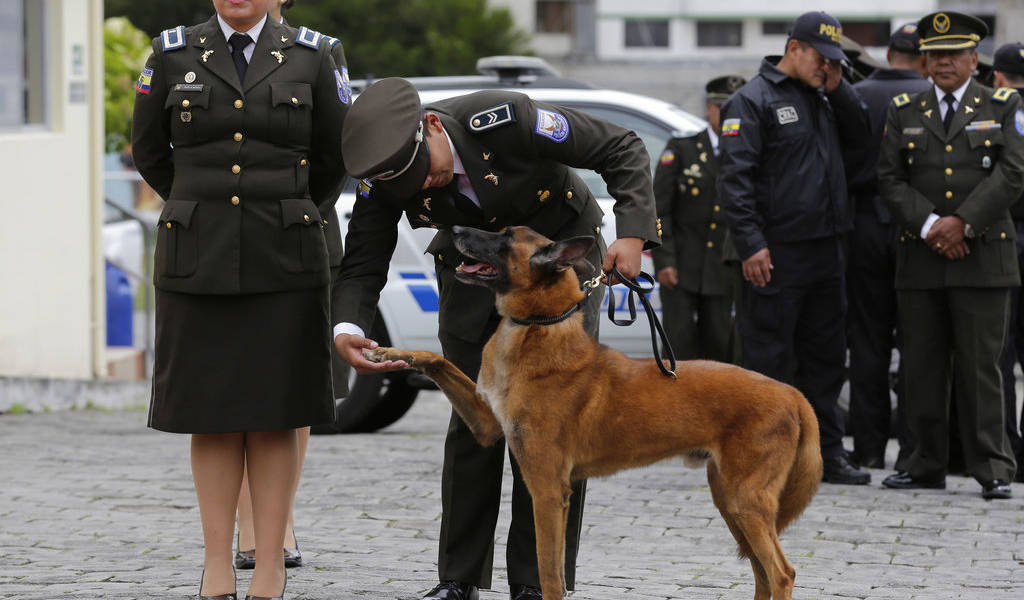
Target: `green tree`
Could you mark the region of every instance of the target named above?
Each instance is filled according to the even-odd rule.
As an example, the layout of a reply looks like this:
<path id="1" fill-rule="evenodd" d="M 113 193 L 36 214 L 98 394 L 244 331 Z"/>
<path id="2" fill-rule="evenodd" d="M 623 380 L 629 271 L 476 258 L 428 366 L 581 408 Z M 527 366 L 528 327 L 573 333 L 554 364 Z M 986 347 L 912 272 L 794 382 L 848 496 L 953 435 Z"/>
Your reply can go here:
<path id="1" fill-rule="evenodd" d="M 119 151 L 129 142 L 131 119 L 135 95 L 135 84 L 149 54 L 150 48 L 150 41 L 146 34 L 132 25 L 130 21 L 123 17 L 107 18 L 104 23 L 105 102 L 106 151 Z"/>
<path id="2" fill-rule="evenodd" d="M 371 74 L 377 77 L 392 76 L 418 76 L 474 73 L 476 60 L 485 55 L 529 53 L 528 35 L 516 29 L 509 10 L 491 8 L 485 0 L 296 0 L 294 7 L 284 13 L 286 20 L 293 26 L 303 25 L 340 39 L 344 45 L 350 73 L 355 78 Z M 157 35 L 161 30 L 181 24 L 192 25 L 203 21 L 214 12 L 210 0 L 104 0 L 108 16 L 125 15 L 151 36 Z"/>

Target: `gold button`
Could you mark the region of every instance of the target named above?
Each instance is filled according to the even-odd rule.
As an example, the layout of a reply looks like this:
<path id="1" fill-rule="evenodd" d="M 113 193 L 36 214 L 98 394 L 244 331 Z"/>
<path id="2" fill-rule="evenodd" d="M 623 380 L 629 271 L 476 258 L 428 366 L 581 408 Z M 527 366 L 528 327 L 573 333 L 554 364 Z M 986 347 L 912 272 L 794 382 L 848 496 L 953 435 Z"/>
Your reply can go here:
<path id="1" fill-rule="evenodd" d="M 990 147 L 991 145 L 991 141 L 987 139 L 986 139 L 984 143 L 984 144 L 986 147 Z"/>
<path id="2" fill-rule="evenodd" d="M 910 149 L 914 149 L 915 147 L 915 143 L 913 142 L 909 142 L 907 147 Z"/>
<path id="3" fill-rule="evenodd" d="M 240 173 L 241 168 L 239 165 L 235 164 L 236 165 L 233 165 L 231 169 L 234 174 L 236 174 Z"/>
<path id="4" fill-rule="evenodd" d="M 900 242 L 905 242 L 905 237 L 903 236 L 900 237 Z"/>
<path id="5" fill-rule="evenodd" d="M 299 161 L 300 166 L 305 166 L 308 164 L 307 160 L 303 158 Z"/>
<path id="6" fill-rule="evenodd" d="M 948 189 L 945 193 L 945 197 L 948 199 L 950 199 L 954 196 L 953 195 L 952 191 L 948 191 Z"/>
<path id="7" fill-rule="evenodd" d="M 233 205 L 237 206 L 240 202 L 240 198 L 237 196 L 232 196 L 230 200 L 232 204 Z"/>
<path id="8" fill-rule="evenodd" d="M 600 234 L 601 232 L 601 227 L 599 226 L 595 226 L 594 230 L 596 234 Z"/>
<path id="9" fill-rule="evenodd" d="M 710 225 L 710 229 L 713 230 L 717 229 L 717 224 L 715 223 L 711 223 Z"/>
<path id="10" fill-rule="evenodd" d="M 240 132 L 236 132 L 233 137 L 233 138 L 236 142 L 240 142 L 243 138 L 243 134 Z"/>
<path id="11" fill-rule="evenodd" d="M 720 212 L 720 206 L 718 205 L 714 205 L 713 209 L 715 213 L 716 212 Z"/>
<path id="12" fill-rule="evenodd" d="M 694 179 L 692 178 L 688 178 L 687 180 L 688 184 L 692 185 L 694 183 Z"/>
<path id="13" fill-rule="evenodd" d="M 480 124 L 480 120 L 478 119 L 474 119 L 472 124 L 473 124 L 474 127 L 478 127 Z"/>
<path id="14" fill-rule="evenodd" d="M 492 217 L 489 222 L 492 223 L 496 222 L 496 217 Z"/>
<path id="15" fill-rule="evenodd" d="M 952 152 L 952 146 L 950 145 L 946 145 L 945 148 L 945 150 L 947 153 Z"/>
<path id="16" fill-rule="evenodd" d="M 322 219 L 322 221 L 324 225 L 328 225 L 328 220 L 326 219 Z"/>
<path id="17" fill-rule="evenodd" d="M 172 227 L 172 223 L 167 221 L 166 226 L 167 229 L 171 229 Z"/>
<path id="18" fill-rule="evenodd" d="M 303 220 L 308 223 L 309 221 L 310 223 L 310 218 L 308 214 L 304 214 L 303 216 Z"/>
<path id="19" fill-rule="evenodd" d="M 708 248 L 712 248 L 713 246 L 713 242 L 708 240 L 707 245 Z"/>
<path id="20" fill-rule="evenodd" d="M 299 101 L 298 100 L 296 97 L 292 97 L 291 100 L 291 101 L 293 105 L 297 105 Z"/>
<path id="21" fill-rule="evenodd" d="M 442 254 L 438 254 L 437 259 L 442 262 L 443 262 L 443 256 Z"/>
<path id="22" fill-rule="evenodd" d="M 945 174 L 948 176 L 951 176 L 953 172 L 953 170 L 952 169 L 947 167 L 945 170 Z"/>
<path id="23" fill-rule="evenodd" d="M 185 108 L 186 108 L 190 106 L 190 102 L 188 99 L 184 99 L 183 101 L 182 99 L 181 106 Z"/>
<path id="24" fill-rule="evenodd" d="M 234 107 L 237 109 L 241 109 L 244 105 L 243 101 L 240 99 L 236 99 L 234 102 Z"/>
<path id="25" fill-rule="evenodd" d="M 566 198 L 568 199 L 572 199 L 573 195 L 572 191 L 568 191 L 566 194 Z"/>
<path id="26" fill-rule="evenodd" d="M 692 188 L 691 190 L 691 194 L 694 196 L 696 196 L 700 194 L 700 192 L 699 188 Z"/>
<path id="27" fill-rule="evenodd" d="M 1006 233 L 1004 232 L 1000 234 L 1000 238 L 1002 239 L 1006 239 Z"/>

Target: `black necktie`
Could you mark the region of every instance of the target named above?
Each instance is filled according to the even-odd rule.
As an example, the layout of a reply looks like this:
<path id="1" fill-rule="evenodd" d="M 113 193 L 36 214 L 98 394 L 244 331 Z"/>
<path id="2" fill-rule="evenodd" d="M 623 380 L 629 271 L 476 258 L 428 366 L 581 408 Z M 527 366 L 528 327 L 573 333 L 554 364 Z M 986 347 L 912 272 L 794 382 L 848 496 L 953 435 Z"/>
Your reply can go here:
<path id="1" fill-rule="evenodd" d="M 955 97 L 951 94 L 947 93 L 942 100 L 947 103 L 947 109 L 943 121 L 944 129 L 948 132 L 955 113 L 954 107 Z"/>
<path id="2" fill-rule="evenodd" d="M 229 40 L 231 47 L 231 53 L 239 78 L 240 83 L 243 82 L 248 63 L 244 55 L 244 51 L 247 46 L 252 43 L 252 39 L 248 34 L 233 33 Z"/>
<path id="3" fill-rule="evenodd" d="M 475 217 L 483 217 L 482 209 L 470 198 L 459 191 L 458 185 L 460 174 L 454 174 L 449 189 L 456 209 L 468 216 Z"/>

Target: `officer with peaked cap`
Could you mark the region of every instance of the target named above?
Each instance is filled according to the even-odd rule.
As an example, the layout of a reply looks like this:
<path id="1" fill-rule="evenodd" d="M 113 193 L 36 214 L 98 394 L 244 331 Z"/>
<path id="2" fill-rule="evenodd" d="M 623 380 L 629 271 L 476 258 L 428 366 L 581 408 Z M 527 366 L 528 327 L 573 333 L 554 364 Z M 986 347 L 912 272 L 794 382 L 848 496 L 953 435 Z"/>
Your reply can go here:
<path id="1" fill-rule="evenodd" d="M 412 227 L 438 229 L 426 251 L 434 256 L 440 296 L 439 336 L 445 356 L 474 380 L 480 368 L 482 348 L 499 323 L 493 294 L 486 288 L 459 283 L 453 275 L 461 260 L 448 229 L 456 224 L 496 231 L 511 225 L 527 225 L 554 240 L 590 234 L 599 240 L 587 260 L 608 270 L 614 263 L 627 278 L 638 274 L 641 248 L 656 245 L 659 235 L 655 217 L 648 154 L 636 133 L 578 111 L 535 101 L 523 94 L 504 91 L 483 91 L 438 102 L 423 110 L 416 90 L 403 78 L 379 80 L 360 95 L 346 118 L 341 142 L 350 174 L 363 178 L 349 226 L 341 273 L 343 322 L 336 329 L 335 345 L 341 355 L 361 373 L 407 367 L 402 362 L 377 365 L 364 360 L 360 350 L 377 345 L 363 336 L 371 325 L 397 238 L 397 225 L 404 211 Z M 478 599 L 478 588 L 490 588 L 494 529 L 499 504 L 504 455 L 503 443 L 487 448 L 479 446 L 462 420 L 453 412 L 445 447 L 438 571 L 440 582 L 426 598 L 459 600 Z M 513 460 L 512 521 L 507 544 L 508 577 L 513 600 L 540 598 L 531 501 Z M 570 167 L 590 169 L 602 174 L 615 204 L 617 238 L 602 259 L 601 211 L 589 189 Z M 568 512 L 565 582 L 572 590 L 585 483 L 574 484 Z M 596 337 L 601 294 L 594 293 L 584 309 L 584 327 Z"/>
<path id="2" fill-rule="evenodd" d="M 872 141 L 864 148 L 862 166 L 852 174 L 849 185 L 854 215 L 854 227 L 849 237 L 850 255 L 847 274 L 850 416 L 853 432 L 855 461 L 865 467 L 884 468 L 885 447 L 890 437 L 891 409 L 889 371 L 898 317 L 894 284 L 895 254 L 892 219 L 879 194 L 877 179 L 877 160 L 888 108 L 894 96 L 926 90 L 932 85 L 921 75 L 925 58 L 919 50 L 919 36 L 915 22 L 902 25 L 892 33 L 887 53 L 889 68 L 878 69 L 853 86 L 868 108 Z M 904 416 L 905 403 L 900 402 L 896 433 L 900 447 L 898 465 L 909 455 L 912 445 Z"/>
<path id="3" fill-rule="evenodd" d="M 895 97 L 889 108 L 878 168 L 880 190 L 899 228 L 896 281 L 904 347 L 903 362 L 908 421 L 916 449 L 883 485 L 896 489 L 944 488 L 949 450 L 948 435 L 950 403 L 955 401 L 967 470 L 981 485 L 985 499 L 1009 498 L 1016 464 L 1005 432 L 1000 358 L 1007 327 L 1010 286 L 1020 285 L 1015 246 L 1016 233 L 1009 210 L 1024 190 L 1024 115 L 1019 94 L 1013 88 L 990 89 L 971 78 L 978 62 L 977 43 L 989 33 L 986 24 L 973 16 L 944 10 L 926 16 L 919 21 L 920 46 L 934 84 L 924 91 Z"/>
<path id="4" fill-rule="evenodd" d="M 654 177 L 655 198 L 662 229 L 662 246 L 653 250 L 652 255 L 660 287 L 664 326 L 676 358 L 683 360 L 704 358 L 727 362 L 733 361 L 733 348 L 737 343 L 732 315 L 736 292 L 736 265 L 723 263 L 722 247 L 727 230 L 721 211 L 715 180 L 718 174 L 718 145 L 721 105 L 747 81 L 736 74 L 714 78 L 706 84 L 706 111 L 709 127 L 694 136 L 671 139 L 662 153 Z"/>
<path id="5" fill-rule="evenodd" d="M 1024 299 L 1019 287 L 1012 287 L 1010 292 L 1011 296 L 1009 328 L 1002 363 L 1005 422 L 1005 428 L 1015 455 L 1018 467 L 1015 481 L 1024 482 L 1024 441 L 1021 434 L 1024 429 L 1024 413 L 1018 418 L 1014 367 L 1017 362 L 1024 362 L 1024 319 L 1021 319 L 1021 304 Z M 994 85 L 998 88 L 1005 87 L 1024 91 L 1024 44 L 1017 42 L 1006 44 L 997 49 L 994 55 L 993 66 Z M 1018 270 L 1024 274 L 1024 196 L 1010 208 L 1016 232 Z"/>

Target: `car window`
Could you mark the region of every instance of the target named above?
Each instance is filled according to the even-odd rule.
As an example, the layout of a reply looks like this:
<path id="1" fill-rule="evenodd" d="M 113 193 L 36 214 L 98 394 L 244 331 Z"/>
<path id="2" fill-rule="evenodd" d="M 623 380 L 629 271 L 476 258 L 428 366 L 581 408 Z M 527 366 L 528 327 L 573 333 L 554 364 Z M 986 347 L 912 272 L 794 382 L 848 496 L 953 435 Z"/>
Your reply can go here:
<path id="1" fill-rule="evenodd" d="M 668 141 L 671 137 L 671 130 L 666 126 L 636 113 L 627 110 L 614 107 L 567 103 L 562 104 L 582 111 L 594 116 L 603 118 L 627 129 L 635 131 L 645 145 L 651 161 L 651 170 L 652 176 L 658 160 Z M 596 197 L 609 197 L 605 182 L 596 172 L 590 170 L 576 169 L 578 173 Z"/>

